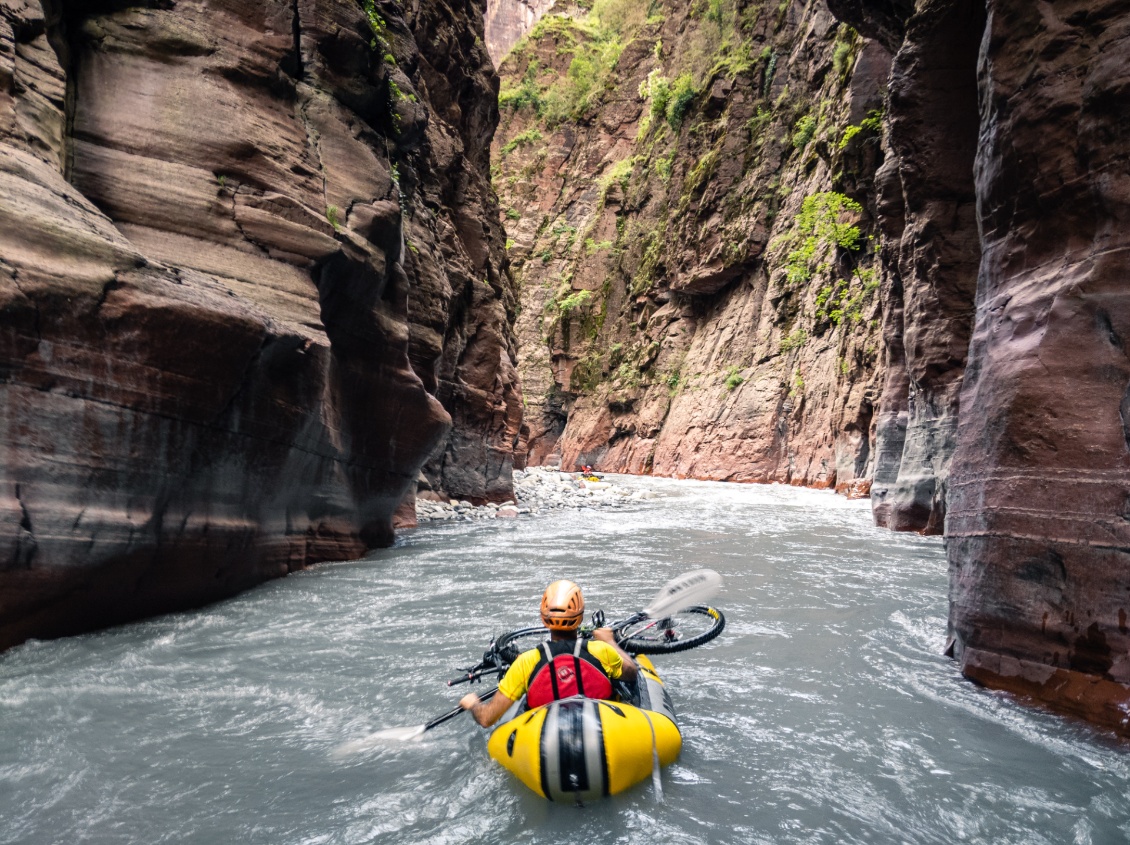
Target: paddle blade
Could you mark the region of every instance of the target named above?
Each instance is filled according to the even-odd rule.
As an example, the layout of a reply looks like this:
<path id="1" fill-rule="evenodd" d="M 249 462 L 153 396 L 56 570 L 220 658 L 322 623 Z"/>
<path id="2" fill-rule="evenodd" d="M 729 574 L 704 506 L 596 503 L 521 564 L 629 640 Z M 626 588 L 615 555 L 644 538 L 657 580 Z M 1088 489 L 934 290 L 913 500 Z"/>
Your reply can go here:
<path id="1" fill-rule="evenodd" d="M 405 727 L 390 728 L 373 733 L 363 738 L 349 741 L 338 746 L 332 753 L 332 757 L 339 759 L 374 748 L 386 743 L 392 743 L 417 739 L 424 734 L 426 729 L 425 724 Z"/>
<path id="2" fill-rule="evenodd" d="M 661 589 L 643 612 L 650 618 L 655 619 L 661 618 L 688 607 L 705 603 L 716 595 L 722 584 L 722 578 L 715 570 L 703 569 L 683 574 L 670 581 Z"/>

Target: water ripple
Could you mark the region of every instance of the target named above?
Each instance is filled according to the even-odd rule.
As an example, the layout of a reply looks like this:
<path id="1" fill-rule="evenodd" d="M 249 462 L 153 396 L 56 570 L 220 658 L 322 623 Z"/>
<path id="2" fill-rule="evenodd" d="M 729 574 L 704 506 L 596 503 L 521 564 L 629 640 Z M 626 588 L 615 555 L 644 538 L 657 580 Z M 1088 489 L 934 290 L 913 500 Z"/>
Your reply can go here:
<path id="1" fill-rule="evenodd" d="M 363 845 L 367 843 L 876 843 L 1108 843 L 1130 839 L 1130 765 L 1123 746 L 1109 737 L 972 686 L 945 657 L 946 565 L 939 540 L 883 532 L 871 525 L 866 504 L 798 488 L 625 478 L 624 485 L 657 489 L 663 496 L 613 512 L 585 509 L 504 523 L 431 523 L 364 561 L 321 566 L 194 613 L 168 616 L 83 637 L 25 644 L 0 657 L 0 843 L 261 843 L 265 845 Z M 643 606 L 666 579 L 701 565 L 719 569 L 727 583 L 717 603 L 727 612 L 727 630 L 707 648 L 659 660 L 684 727 L 684 753 L 666 773 L 663 804 L 647 785 L 585 809 L 547 804 L 520 786 L 485 755 L 485 734 L 463 717 L 411 743 L 386 744 L 342 760 L 332 754 L 339 744 L 387 726 L 417 724 L 448 709 L 462 692 L 443 683 L 477 658 L 493 634 L 536 621 L 536 603 L 546 582 L 564 576 L 583 583 L 590 608 L 603 607 L 613 618 Z"/>

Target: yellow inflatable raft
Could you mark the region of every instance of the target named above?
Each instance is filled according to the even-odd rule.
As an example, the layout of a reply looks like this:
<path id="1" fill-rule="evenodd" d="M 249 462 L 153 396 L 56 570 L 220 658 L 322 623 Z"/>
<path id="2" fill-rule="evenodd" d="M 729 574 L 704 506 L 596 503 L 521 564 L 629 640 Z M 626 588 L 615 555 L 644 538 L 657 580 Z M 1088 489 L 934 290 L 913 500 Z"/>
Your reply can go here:
<path id="1" fill-rule="evenodd" d="M 681 737 L 669 695 L 649 659 L 641 655 L 636 658 L 641 671 L 634 703 L 572 697 L 526 711 L 524 699 L 516 703 L 506 715 L 506 720 L 493 730 L 488 742 L 488 753 L 537 794 L 554 801 L 589 801 L 621 792 L 651 776 L 656 759 L 663 767 L 675 761 L 681 749 Z"/>

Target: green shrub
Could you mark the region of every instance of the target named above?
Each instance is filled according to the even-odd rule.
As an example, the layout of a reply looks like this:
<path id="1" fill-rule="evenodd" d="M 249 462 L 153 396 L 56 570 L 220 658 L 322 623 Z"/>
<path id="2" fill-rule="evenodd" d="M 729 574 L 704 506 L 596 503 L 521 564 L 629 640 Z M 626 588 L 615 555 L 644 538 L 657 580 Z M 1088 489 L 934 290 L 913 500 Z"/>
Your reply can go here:
<path id="1" fill-rule="evenodd" d="M 862 120 L 859 125 L 849 125 L 844 131 L 838 144 L 840 150 L 845 149 L 852 139 L 864 131 L 874 135 L 880 134 L 882 130 L 883 113 L 881 109 L 870 110 L 867 117 Z"/>
<path id="2" fill-rule="evenodd" d="M 370 48 L 375 51 L 380 49 L 387 54 L 389 46 L 387 24 L 376 8 L 374 0 L 363 0 L 363 7 L 372 35 L 370 42 Z M 393 57 L 391 63 L 396 63 Z M 386 55 L 386 60 L 390 57 Z"/>
<path id="3" fill-rule="evenodd" d="M 792 332 L 780 342 L 780 352 L 785 353 L 802 347 L 807 341 L 808 337 L 807 332 L 803 329 L 799 329 Z"/>
<path id="4" fill-rule="evenodd" d="M 833 74 L 837 77 L 842 77 L 847 69 L 847 62 L 852 46 L 850 42 L 846 41 L 838 41 L 834 49 L 833 56 Z"/>
<path id="5" fill-rule="evenodd" d="M 694 83 L 693 78 L 690 73 L 684 73 L 675 80 L 671 87 L 670 98 L 667 104 L 666 113 L 667 122 L 674 130 L 678 131 L 699 92 Z"/>
<path id="6" fill-rule="evenodd" d="M 788 393 L 788 398 L 795 398 L 804 392 L 805 386 L 805 382 L 802 375 L 798 372 L 794 376 L 793 384 Z"/>
<path id="7" fill-rule="evenodd" d="M 763 84 L 762 97 L 768 97 L 771 90 L 773 80 L 778 60 L 778 56 L 775 51 L 771 51 L 767 58 Z"/>
<path id="8" fill-rule="evenodd" d="M 772 119 L 772 111 L 761 106 L 758 106 L 756 113 L 748 120 L 746 126 L 751 136 L 751 140 L 755 139 L 761 135 Z"/>
<path id="9" fill-rule="evenodd" d="M 518 111 L 528 106 L 540 117 L 544 108 L 542 92 L 537 80 L 538 64 L 531 61 L 518 85 L 504 87 L 500 90 L 498 102 L 500 109 L 509 109 L 513 111 Z"/>
<path id="10" fill-rule="evenodd" d="M 725 13 L 723 0 L 708 0 L 705 19 L 716 24 L 721 32 L 723 29 L 725 21 Z"/>
<path id="11" fill-rule="evenodd" d="M 740 373 L 737 366 L 730 366 L 726 372 L 726 377 L 724 381 L 724 386 L 726 390 L 731 392 L 743 383 L 745 379 Z"/>
<path id="12" fill-rule="evenodd" d="M 748 73 L 755 66 L 758 57 L 753 53 L 753 43 L 745 41 L 741 41 L 735 45 L 727 45 L 720 52 L 710 75 L 719 74 L 732 78 Z"/>
<path id="13" fill-rule="evenodd" d="M 845 149 L 852 139 L 861 132 L 863 131 L 861 126 L 857 125 L 849 125 L 844 131 L 838 144 L 838 149 L 842 150 Z"/>
<path id="14" fill-rule="evenodd" d="M 581 308 L 588 304 L 592 298 L 591 292 L 587 290 L 579 290 L 557 301 L 556 306 L 561 315 L 564 317 Z"/>
<path id="15" fill-rule="evenodd" d="M 505 156 L 512 152 L 520 146 L 530 145 L 543 140 L 543 136 L 539 129 L 535 126 L 528 129 L 514 137 L 501 148 L 501 154 Z"/>
<path id="16" fill-rule="evenodd" d="M 578 19 L 560 15 L 550 15 L 543 17 L 528 36 L 533 40 L 551 35 L 559 41 L 558 53 L 572 54 L 572 59 L 564 77 L 543 88 L 534 80 L 523 80 L 526 91 L 510 89 L 506 91 L 505 104 L 537 100 L 537 113 L 550 126 L 583 117 L 603 93 L 627 41 L 634 21 L 643 22 L 642 16 L 625 0 L 602 0 L 585 17 Z M 500 106 L 505 103 L 500 93 Z"/>
<path id="17" fill-rule="evenodd" d="M 637 365 L 631 361 L 624 361 L 618 368 L 613 378 L 623 386 L 630 388 L 640 386 L 642 379 L 642 375 Z"/>
<path id="18" fill-rule="evenodd" d="M 815 116 L 809 114 L 801 118 L 794 127 L 794 131 L 792 137 L 792 146 L 798 150 L 806 147 L 811 140 L 816 130 L 817 121 Z"/>
<path id="19" fill-rule="evenodd" d="M 628 183 L 636 165 L 636 157 L 632 156 L 617 162 L 608 169 L 599 179 L 602 200 L 604 199 L 609 188 L 614 184 L 620 184 L 622 190 L 627 190 Z"/>
<path id="20" fill-rule="evenodd" d="M 803 283 L 811 279 L 816 271 L 822 271 L 828 268 L 826 263 L 814 266 L 817 255 L 826 252 L 833 246 L 857 252 L 860 248 L 860 231 L 857 225 L 841 221 L 841 215 L 845 212 L 862 212 L 862 206 L 845 195 L 835 192 L 821 192 L 806 197 L 799 213 L 795 216 L 793 229 L 778 240 L 794 244 L 784 263 L 787 282 L 791 285 Z"/>
<path id="21" fill-rule="evenodd" d="M 653 120 L 665 119 L 671 96 L 670 82 L 660 74 L 659 68 L 652 70 L 646 80 L 641 83 L 639 91 L 641 97 L 650 99 L 650 114 Z"/>

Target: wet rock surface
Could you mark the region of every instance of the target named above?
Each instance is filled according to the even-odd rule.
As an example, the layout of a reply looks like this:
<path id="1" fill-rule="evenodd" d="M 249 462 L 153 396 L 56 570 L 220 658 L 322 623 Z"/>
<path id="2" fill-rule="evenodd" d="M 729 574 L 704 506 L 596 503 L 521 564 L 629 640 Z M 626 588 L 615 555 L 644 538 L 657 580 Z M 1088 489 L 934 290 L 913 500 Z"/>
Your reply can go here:
<path id="1" fill-rule="evenodd" d="M 0 400 L 3 455 L 0 476 L 0 649 L 30 636 L 50 637 L 209 601 L 321 560 L 351 558 L 392 539 L 391 517 L 430 454 L 443 452 L 433 480 L 464 496 L 509 497 L 511 456 L 521 414 L 508 319 L 515 303 L 503 265 L 501 228 L 487 179 L 489 141 L 497 117 L 493 70 L 481 42 L 481 10 L 475 3 L 439 2 L 409 14 L 393 3 L 376 3 L 369 16 L 359 3 L 318 0 L 117 5 L 0 0 Z"/>
<path id="2" fill-rule="evenodd" d="M 977 58 L 985 13 L 977 2 L 924 2 L 909 23 L 891 70 L 885 138 L 893 159 L 879 176 L 879 220 L 885 240 L 882 252 L 886 377 L 878 407 L 875 443 L 877 458 L 872 493 L 876 523 L 891 528 L 939 535 L 943 529 L 949 468 L 954 453 L 959 415 L 959 397 L 973 323 L 975 293 L 981 255 L 976 216 L 974 164 L 979 128 Z M 944 114 L 945 131 L 937 131 Z"/>
<path id="3" fill-rule="evenodd" d="M 891 78 L 890 143 L 898 187 L 881 209 L 890 296 L 885 336 L 901 333 L 904 367 L 890 369 L 879 414 L 876 514 L 885 525 L 937 529 L 943 510 L 950 574 L 950 650 L 968 677 L 988 686 L 1011 691 L 1130 735 L 1130 601 L 1127 506 L 1130 495 L 1130 454 L 1126 432 L 1130 305 L 1124 285 L 1128 231 L 1130 29 L 1124 4 L 1093 2 L 1037 5 L 1013 0 L 924 2 L 911 11 L 899 4 L 837 1 L 830 4 L 863 30 L 882 33 L 897 51 Z"/>

